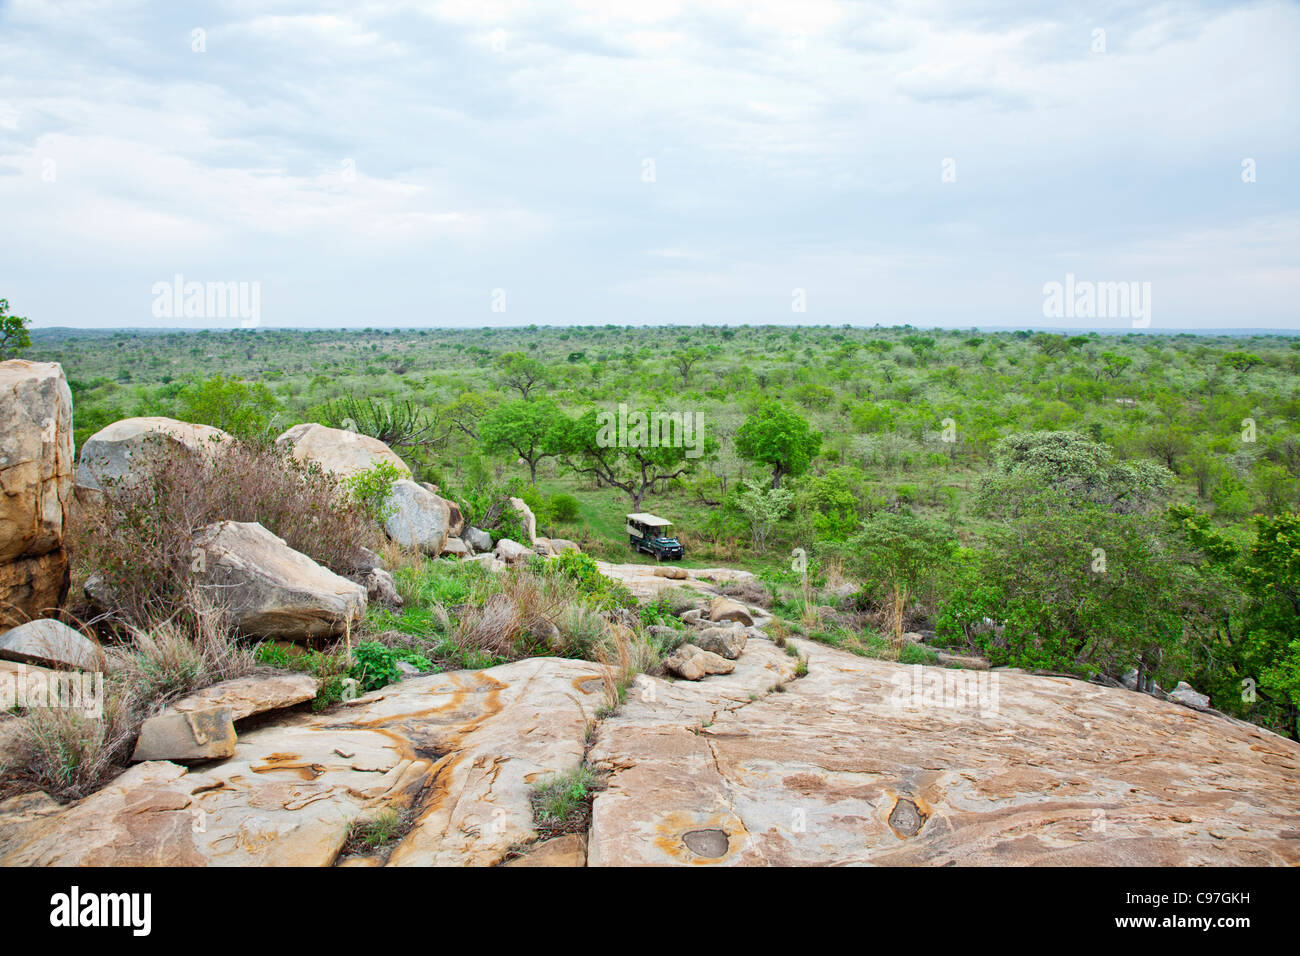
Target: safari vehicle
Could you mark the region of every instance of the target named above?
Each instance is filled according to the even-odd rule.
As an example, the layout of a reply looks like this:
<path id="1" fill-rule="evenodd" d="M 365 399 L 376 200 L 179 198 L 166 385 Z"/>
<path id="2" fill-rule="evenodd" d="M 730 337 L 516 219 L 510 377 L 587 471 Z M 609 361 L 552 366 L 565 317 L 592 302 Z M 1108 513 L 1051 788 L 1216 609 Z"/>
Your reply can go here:
<path id="1" fill-rule="evenodd" d="M 626 515 L 626 524 L 625 529 L 629 535 L 631 546 L 637 551 L 651 554 L 658 560 L 680 560 L 684 555 L 684 548 L 674 535 L 672 522 L 649 513 L 635 513 Z"/>

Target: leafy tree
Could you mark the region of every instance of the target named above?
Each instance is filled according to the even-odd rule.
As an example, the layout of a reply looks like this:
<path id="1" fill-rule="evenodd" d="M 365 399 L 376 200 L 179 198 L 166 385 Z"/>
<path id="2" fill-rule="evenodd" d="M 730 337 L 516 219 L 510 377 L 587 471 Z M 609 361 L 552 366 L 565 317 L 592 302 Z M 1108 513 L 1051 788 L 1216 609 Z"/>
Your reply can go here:
<path id="1" fill-rule="evenodd" d="M 863 522 L 861 532 L 849 541 L 845 552 L 850 556 L 867 593 L 880 603 L 892 596 L 913 596 L 927 606 L 932 606 L 937 586 L 957 550 L 957 543 L 950 532 L 938 523 L 906 513 L 880 512 Z"/>
<path id="2" fill-rule="evenodd" d="M 736 451 L 743 458 L 770 466 L 772 470 L 771 488 L 779 488 L 782 478 L 787 475 L 799 475 L 805 472 L 821 446 L 822 436 L 813 430 L 807 419 L 776 402 L 768 402 L 742 423 L 735 436 Z"/>
<path id="3" fill-rule="evenodd" d="M 28 329 L 29 325 L 29 319 L 22 317 L 8 314 L 9 304 L 7 299 L 0 299 L 0 360 L 6 360 L 14 357 L 22 350 L 30 347 L 31 341 Z"/>
<path id="4" fill-rule="evenodd" d="M 559 419 L 555 435 L 555 447 L 563 463 L 574 472 L 594 478 L 599 482 L 624 491 L 630 498 L 634 509 L 639 509 L 645 496 L 662 482 L 692 474 L 700 464 L 716 452 L 716 439 L 705 435 L 696 449 L 688 449 L 681 444 L 661 443 L 656 447 L 648 442 L 628 442 L 622 445 L 610 433 L 610 426 L 598 408 L 593 407 L 574 419 Z M 647 417 L 661 413 L 647 411 Z"/>
<path id="5" fill-rule="evenodd" d="M 528 463 L 531 484 L 535 485 L 537 468 L 541 460 L 557 455 L 556 424 L 560 417 L 559 412 L 554 403 L 546 400 L 530 401 L 520 399 L 499 405 L 485 416 L 479 426 L 479 433 L 485 450 L 490 453 L 510 453 Z"/>
<path id="6" fill-rule="evenodd" d="M 182 389 L 177 399 L 178 417 L 189 422 L 214 426 L 239 437 L 252 438 L 268 437 L 274 413 L 279 409 L 279 402 L 264 383 L 248 383 L 236 376 L 229 377 L 218 375 Z"/>
<path id="7" fill-rule="evenodd" d="M 689 387 L 689 376 L 693 367 L 706 356 L 706 352 L 698 347 L 674 351 L 671 361 L 671 365 L 681 377 L 683 388 Z"/>
<path id="8" fill-rule="evenodd" d="M 768 537 L 787 512 L 795 494 L 787 489 L 764 488 L 759 484 L 746 481 L 743 488 L 735 494 L 735 505 L 744 516 L 749 525 L 754 548 L 762 552 L 767 546 Z"/>
<path id="9" fill-rule="evenodd" d="M 498 356 L 497 363 L 503 372 L 502 385 L 519 391 L 523 399 L 528 399 L 533 389 L 545 383 L 547 379 L 546 366 L 538 360 L 519 352 L 506 352 Z"/>

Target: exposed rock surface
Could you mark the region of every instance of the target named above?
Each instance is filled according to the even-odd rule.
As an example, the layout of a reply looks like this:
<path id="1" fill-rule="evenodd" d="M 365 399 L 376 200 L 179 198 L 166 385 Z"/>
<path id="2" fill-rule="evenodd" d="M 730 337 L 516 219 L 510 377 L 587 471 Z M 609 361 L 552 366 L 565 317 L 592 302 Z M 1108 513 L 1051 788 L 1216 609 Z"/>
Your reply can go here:
<path id="1" fill-rule="evenodd" d="M 69 585 L 68 559 L 62 543 L 73 490 L 72 399 L 60 365 L 14 359 L 0 363 L 0 629 L 53 612 L 61 605 Z"/>
<path id="2" fill-rule="evenodd" d="M 1210 698 L 1206 695 L 1199 693 L 1185 681 L 1180 681 L 1168 695 L 1171 699 L 1181 704 L 1198 709 L 1207 709 L 1210 705 Z"/>
<path id="3" fill-rule="evenodd" d="M 228 433 L 212 426 L 193 424 L 164 417 L 139 417 L 120 420 L 105 427 L 87 439 L 81 450 L 76 473 L 76 484 L 80 490 L 102 491 L 109 483 L 130 481 L 139 477 L 149 469 L 167 461 L 176 455 L 192 455 L 211 456 L 218 453 L 223 443 L 233 439 Z"/>
<path id="4" fill-rule="evenodd" d="M 571 833 L 544 842 L 530 848 L 526 854 L 503 865 L 510 867 L 582 867 L 586 865 L 587 845 L 585 834 Z"/>
<path id="5" fill-rule="evenodd" d="M 224 705 L 230 709 L 232 720 L 237 721 L 253 715 L 296 705 L 313 699 L 317 692 L 317 682 L 311 675 L 299 673 L 270 672 L 222 681 L 175 701 L 164 712 L 187 713 Z"/>
<path id="6" fill-rule="evenodd" d="M 378 603 L 400 608 L 404 603 L 397 590 L 395 582 L 391 575 L 386 570 L 379 568 L 372 568 L 361 576 L 360 582 L 365 588 L 368 603 Z"/>
<path id="7" fill-rule="evenodd" d="M 46 798 L 0 803 L 0 865 L 329 865 L 336 861 L 352 821 L 387 807 L 414 810 L 414 824 L 388 856 L 388 865 L 490 865 L 504 861 L 511 848 L 537 840 L 529 800 L 532 782 L 574 770 L 582 760 L 587 721 L 602 701 L 600 668 L 582 661 L 538 657 L 483 671 L 465 671 L 408 679 L 327 713 L 297 715 L 239 736 L 232 758 L 190 770 L 163 760 L 140 763 L 95 794 L 61 809 Z"/>
<path id="8" fill-rule="evenodd" d="M 451 516 L 449 503 L 410 479 L 402 479 L 394 482 L 387 505 L 391 513 L 384 523 L 384 531 L 399 545 L 435 557 L 441 554 L 447 539 Z"/>
<path id="9" fill-rule="evenodd" d="M 445 555 L 451 555 L 458 558 L 470 557 L 471 551 L 459 537 L 448 536 L 444 544 L 442 553 Z"/>
<path id="10" fill-rule="evenodd" d="M 297 460 L 316 462 L 326 471 L 340 478 L 347 478 L 370 470 L 379 462 L 386 462 L 394 467 L 406 478 L 411 478 L 410 468 L 385 443 L 375 438 L 348 430 L 333 428 L 316 423 L 304 423 L 292 427 L 276 438 L 276 446 L 288 450 Z"/>
<path id="11" fill-rule="evenodd" d="M 220 605 L 227 609 L 242 632 L 257 637 L 307 641 L 342 633 L 349 621 L 359 618 L 367 604 L 365 587 L 333 573 L 295 550 L 257 523 L 223 521 L 207 526 L 194 538 L 194 546 L 202 553 L 202 569 L 196 572 L 206 592 Z"/>
<path id="12" fill-rule="evenodd" d="M 709 568 L 699 569 L 671 566 L 671 570 L 679 570 L 685 573 L 685 578 L 668 578 L 657 573 L 664 567 L 651 564 L 614 564 L 597 560 L 598 569 L 604 574 L 624 584 L 640 600 L 655 600 L 664 589 L 686 585 L 705 595 L 717 595 L 717 586 L 729 582 L 744 583 L 758 580 L 752 573 L 728 568 Z"/>
<path id="13" fill-rule="evenodd" d="M 48 666 L 92 670 L 98 667 L 100 660 L 99 649 L 95 643 L 80 632 L 54 619 L 39 619 L 25 623 L 0 634 L 0 658 L 26 663 Z"/>
<path id="14" fill-rule="evenodd" d="M 1119 689 L 1010 671 L 964 672 L 883 662 L 800 641 L 797 646 L 809 659 L 808 676 L 790 681 L 795 661 L 768 641 L 751 641 L 731 674 L 693 685 L 644 679 L 621 713 L 601 722 L 590 759 L 613 772 L 608 787 L 594 799 L 589 865 L 670 864 L 1244 865 L 1300 864 L 1300 799 L 1294 785 L 1300 770 L 1300 745 L 1258 728 Z M 765 693 L 781 676 L 785 693 Z"/>

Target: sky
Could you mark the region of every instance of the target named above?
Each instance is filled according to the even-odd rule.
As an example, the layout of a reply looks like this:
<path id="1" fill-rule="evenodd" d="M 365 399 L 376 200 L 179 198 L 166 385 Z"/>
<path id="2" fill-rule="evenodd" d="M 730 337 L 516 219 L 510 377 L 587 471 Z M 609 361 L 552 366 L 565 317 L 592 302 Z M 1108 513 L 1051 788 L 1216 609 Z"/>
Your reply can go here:
<path id="1" fill-rule="evenodd" d="M 0 297 L 34 326 L 166 328 L 732 324 L 991 326 L 1117 329 L 1300 328 L 1300 7 L 1294 3 L 930 2 L 522 0 L 314 3 L 0 0 Z M 1133 298 L 1074 314 L 1053 314 L 1051 284 L 1072 290 L 1123 287 Z"/>

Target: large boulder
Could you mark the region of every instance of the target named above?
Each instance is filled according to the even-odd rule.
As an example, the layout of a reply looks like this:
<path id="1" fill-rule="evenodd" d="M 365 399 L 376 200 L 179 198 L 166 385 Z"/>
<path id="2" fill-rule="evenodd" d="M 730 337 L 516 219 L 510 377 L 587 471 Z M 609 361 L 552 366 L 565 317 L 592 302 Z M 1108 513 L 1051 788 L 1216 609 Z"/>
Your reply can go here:
<path id="1" fill-rule="evenodd" d="M 202 554 L 195 571 L 206 592 L 231 614 L 240 631 L 253 636 L 302 642 L 338 635 L 363 614 L 366 604 L 366 588 L 338 575 L 286 545 L 284 541 L 256 523 L 224 521 L 207 526 L 194 537 L 194 547 Z"/>
<path id="2" fill-rule="evenodd" d="M 40 619 L 27 622 L 0 634 L 0 658 L 31 664 L 87 670 L 94 670 L 99 666 L 100 652 L 96 644 L 80 632 L 56 620 Z"/>
<path id="3" fill-rule="evenodd" d="M 0 629 L 56 610 L 66 595 L 69 582 L 68 560 L 62 544 L 73 486 L 72 396 L 59 364 L 12 360 L 0 362 Z"/>
<path id="4" fill-rule="evenodd" d="M 1168 695 L 1174 701 L 1196 709 L 1207 709 L 1210 705 L 1210 699 L 1207 695 L 1199 693 L 1185 681 L 1180 681 Z"/>
<path id="5" fill-rule="evenodd" d="M 536 519 L 533 513 L 526 503 L 521 498 L 511 497 L 509 501 L 509 505 L 519 513 L 527 539 L 528 546 L 532 547 L 536 540 Z"/>
<path id="6" fill-rule="evenodd" d="M 276 438 L 277 447 L 290 452 L 295 459 L 317 463 L 326 471 L 341 479 L 350 477 L 370 470 L 380 462 L 386 462 L 396 468 L 406 479 L 412 475 L 409 466 L 382 441 L 353 431 L 333 428 L 316 423 L 305 423 L 291 427 Z"/>
<path id="7" fill-rule="evenodd" d="M 448 502 L 410 479 L 400 479 L 393 484 L 387 504 L 390 513 L 384 524 L 384 531 L 399 545 L 436 557 L 441 554 L 448 536 L 451 516 Z"/>
<path id="8" fill-rule="evenodd" d="M 129 484 L 150 468 L 173 460 L 178 456 L 214 456 L 232 437 L 227 432 L 211 426 L 188 423 L 165 417 L 140 417 L 116 421 L 93 435 L 82 446 L 76 472 L 76 483 L 79 493 L 101 491 L 112 484 L 120 483 Z"/>

